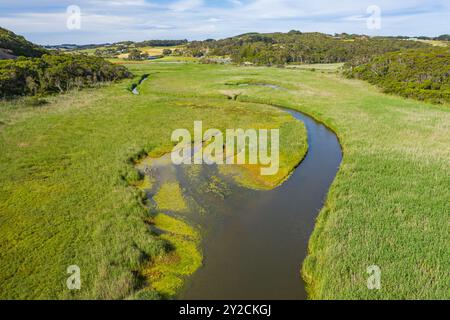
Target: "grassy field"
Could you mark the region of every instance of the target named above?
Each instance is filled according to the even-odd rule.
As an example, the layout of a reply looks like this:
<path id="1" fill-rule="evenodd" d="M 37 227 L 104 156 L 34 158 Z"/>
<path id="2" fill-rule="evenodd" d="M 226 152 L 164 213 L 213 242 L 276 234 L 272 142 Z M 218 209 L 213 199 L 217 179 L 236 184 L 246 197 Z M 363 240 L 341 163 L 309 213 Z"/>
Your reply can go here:
<path id="1" fill-rule="evenodd" d="M 418 39 L 417 41 L 433 45 L 434 46 L 445 47 L 449 45 L 449 41 L 437 40 L 424 40 Z"/>
<path id="2" fill-rule="evenodd" d="M 344 63 L 335 63 L 333 64 L 295 64 L 287 65 L 286 67 L 290 69 L 308 70 L 311 71 L 320 71 L 335 72 L 339 70 L 339 69 L 343 67 Z"/>
<path id="3" fill-rule="evenodd" d="M 184 276 L 191 274 L 201 263 L 201 254 L 198 247 L 198 231 L 183 222 L 158 215 L 152 217 L 143 205 L 145 199 L 141 190 L 150 187 L 153 181 L 141 181 L 134 163 L 142 154 L 159 155 L 172 149 L 170 138 L 173 129 L 184 128 L 192 130 L 194 120 L 203 120 L 204 128 L 269 128 L 283 123 L 281 153 L 285 160 L 280 166 L 285 175 L 297 164 L 306 151 L 304 126 L 289 115 L 272 107 L 233 101 L 217 90 L 204 95 L 192 88 L 186 95 L 178 90 L 185 85 L 178 79 L 181 74 L 202 70 L 200 65 L 159 65 L 150 63 L 145 65 L 130 65 L 136 73 L 136 79 L 109 86 L 47 98 L 50 103 L 41 107 L 29 107 L 25 101 L 0 102 L 0 168 L 2 172 L 0 182 L 0 298 L 149 298 L 168 297 L 176 293 L 182 284 Z M 160 210 L 184 208 L 181 191 L 174 184 L 162 187 L 155 198 Z M 82 291 L 69 291 L 66 287 L 68 265 L 77 265 L 81 268 Z M 144 73 L 149 73 L 151 78 L 142 85 L 140 95 L 135 96 L 127 88 Z M 154 224 L 168 233 L 161 236 L 152 235 L 146 223 Z M 154 83 L 158 75 L 165 75 L 158 86 L 168 91 L 158 90 Z M 203 72 L 200 79 L 199 87 L 209 83 Z M 177 201 L 171 201 L 175 189 L 178 193 Z M 215 69 L 207 68 L 210 72 L 213 77 Z"/>
<path id="4" fill-rule="evenodd" d="M 165 56 L 161 58 L 160 59 L 147 61 L 145 63 L 159 63 L 163 62 L 168 63 L 189 63 L 198 62 L 199 60 L 198 58 L 182 56 Z M 130 61 L 123 58 L 110 58 L 106 60 L 116 64 L 126 65 L 130 66 L 131 65 L 137 65 L 141 66 L 143 63 L 142 61 Z"/>
<path id="5" fill-rule="evenodd" d="M 347 80 L 329 71 L 186 64 L 153 63 L 129 65 L 137 75 L 148 73 L 151 77 L 140 87 L 141 95 L 133 96 L 126 92 L 129 83 L 52 98 L 51 104 L 40 109 L 2 102 L 0 117 L 1 148 L 0 163 L 2 174 L 0 182 L 0 262 L 0 297 L 69 298 L 127 298 L 141 287 L 134 274 L 145 266 L 145 256 L 157 253 L 161 239 L 150 236 L 143 222 L 146 212 L 138 203 L 139 195 L 127 182 L 137 179 L 127 160 L 143 151 L 160 153 L 169 150 L 168 136 L 175 127 L 191 127 L 193 121 L 202 118 L 207 125 L 222 128 L 246 125 L 259 127 L 290 119 L 258 103 L 283 106 L 302 111 L 322 121 L 338 134 L 344 153 L 344 160 L 321 213 L 311 240 L 309 255 L 301 271 L 308 284 L 309 297 L 313 299 L 415 299 L 450 298 L 449 204 L 450 194 L 450 109 L 448 105 L 438 106 L 386 95 L 370 85 L 356 80 Z M 66 267 L 70 264 L 81 265 L 84 289 L 74 294 L 64 289 Z M 372 264 L 381 268 L 381 290 L 367 290 L 367 270 Z M 284 131 L 289 145 L 302 129 Z M 294 162 L 288 148 L 284 148 L 285 168 Z M 225 99 L 232 91 L 237 101 Z M 159 201 L 164 208 L 165 198 L 162 194 Z M 173 221 L 163 221 L 168 229 Z"/>
<path id="6" fill-rule="evenodd" d="M 132 47 L 129 49 L 137 49 L 143 53 L 147 53 L 151 56 L 158 56 L 162 55 L 165 49 L 169 49 L 173 51 L 177 49 L 181 49 L 185 46 L 167 46 L 163 47 L 157 46 L 148 46 L 144 47 L 138 47 L 136 48 Z M 90 55 L 94 55 L 97 50 L 101 51 L 112 50 L 117 50 L 118 45 L 113 45 L 109 46 L 105 46 L 96 48 L 83 49 L 72 51 L 78 53 Z M 127 59 L 129 54 L 127 52 L 122 54 L 118 54 L 116 58 L 109 60 L 117 60 L 119 61 Z M 180 59 L 185 58 L 182 60 L 187 60 L 189 57 L 180 57 Z M 171 56 L 167 56 L 165 60 L 170 60 Z"/>
<path id="7" fill-rule="evenodd" d="M 227 83 L 228 90 L 240 90 L 239 101 L 259 102 L 284 106 L 306 112 L 327 124 L 339 135 L 344 151 L 344 159 L 341 169 L 331 190 L 325 207 L 320 214 L 316 228 L 310 243 L 310 254 L 303 267 L 303 277 L 307 280 L 310 297 L 314 299 L 335 298 L 399 299 L 434 298 L 449 298 L 448 285 L 449 281 L 450 253 L 448 249 L 449 231 L 450 165 L 450 110 L 448 105 L 438 106 L 386 95 L 364 82 L 343 79 L 338 75 L 320 71 L 307 71 L 259 68 L 237 68 L 225 66 L 183 66 L 185 72 L 177 73 L 176 82 L 171 72 L 164 71 L 155 65 L 155 73 L 147 85 L 151 90 L 170 95 L 174 93 L 185 96 L 213 95 Z M 367 267 L 377 264 L 381 270 L 381 290 L 367 290 Z M 258 82 L 277 85 L 279 89 L 257 86 Z M 163 85 L 168 82 L 174 84 L 170 89 Z M 237 84 L 250 83 L 243 88 Z"/>
<path id="8" fill-rule="evenodd" d="M 183 46 L 156 47 L 152 47 L 148 46 L 146 47 L 141 47 L 135 48 L 138 50 L 144 53 L 146 53 L 150 55 L 151 56 L 157 56 L 162 55 L 164 50 L 167 49 L 174 50 L 183 48 Z M 119 60 L 120 59 L 124 59 L 128 58 L 128 53 L 124 53 L 126 54 L 122 54 L 118 55 Z"/>

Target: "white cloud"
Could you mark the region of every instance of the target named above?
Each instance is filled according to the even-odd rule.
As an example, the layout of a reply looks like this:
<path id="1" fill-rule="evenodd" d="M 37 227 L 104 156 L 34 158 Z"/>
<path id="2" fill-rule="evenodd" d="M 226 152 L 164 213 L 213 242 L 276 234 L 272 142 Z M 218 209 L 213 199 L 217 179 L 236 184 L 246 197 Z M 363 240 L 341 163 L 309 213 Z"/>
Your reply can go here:
<path id="1" fill-rule="evenodd" d="M 152 7 L 156 6 L 144 0 L 106 0 L 102 1 L 98 0 L 93 2 L 94 3 L 95 2 L 99 4 L 97 5 L 104 6 L 110 6 L 108 5 L 115 6 L 133 6 L 148 7 Z"/>
<path id="2" fill-rule="evenodd" d="M 304 15 L 303 4 L 299 1 L 285 0 L 256 0 L 251 3 L 245 6 L 241 9 L 244 13 L 253 15 L 258 17 L 268 19 L 266 18 L 275 19 L 286 18 L 299 17 Z"/>
<path id="3" fill-rule="evenodd" d="M 186 11 L 190 10 L 195 9 L 202 6 L 203 5 L 203 1 L 201 0 L 181 0 L 179 1 L 178 1 L 169 5 L 168 8 L 175 11 L 180 12 Z"/>
<path id="4" fill-rule="evenodd" d="M 303 31 L 368 33 L 365 22 L 367 6 L 374 4 L 373 0 L 349 0 L 345 1 L 325 0 L 224 0 L 220 3 L 200 0 L 172 0 L 168 1 L 154 0 L 46 0 L 33 1 L 0 0 L 0 25 L 22 34 L 39 43 L 51 43 L 74 42 L 82 43 L 103 42 L 110 42 L 122 40 L 141 40 L 153 38 L 187 38 L 192 39 L 221 38 L 252 31 L 264 32 L 285 31 L 296 29 Z M 383 27 L 379 34 L 434 35 L 448 32 L 447 22 L 450 18 L 450 2 L 446 0 L 396 0 L 376 0 L 382 11 Z M 66 7 L 75 3 L 81 8 L 82 16 L 81 29 L 78 33 L 66 29 Z"/>
<path id="5" fill-rule="evenodd" d="M 228 2 L 236 6 L 240 6 L 243 5 L 242 1 L 238 0 L 228 0 Z"/>

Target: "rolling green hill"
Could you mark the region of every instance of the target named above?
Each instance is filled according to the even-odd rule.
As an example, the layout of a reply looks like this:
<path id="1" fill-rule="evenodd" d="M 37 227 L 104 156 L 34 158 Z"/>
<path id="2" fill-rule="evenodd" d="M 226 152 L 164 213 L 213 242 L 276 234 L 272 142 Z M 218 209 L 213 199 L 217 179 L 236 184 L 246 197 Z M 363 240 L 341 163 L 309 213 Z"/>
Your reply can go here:
<path id="1" fill-rule="evenodd" d="M 0 27 L 0 59 L 9 59 L 20 56 L 31 57 L 40 57 L 48 51 L 28 41 L 22 36 L 16 34 L 6 29 Z"/>
<path id="2" fill-rule="evenodd" d="M 337 34 L 333 36 L 321 33 L 304 33 L 294 30 L 287 33 L 269 33 L 265 34 L 255 33 L 249 33 L 221 40 L 194 41 L 189 44 L 187 52 L 194 56 L 230 56 L 234 62 L 239 63 L 249 62 L 259 65 L 272 65 L 292 63 L 339 63 L 353 61 L 358 64 L 367 62 L 375 55 L 387 52 L 392 52 L 407 48 L 421 48 L 430 47 L 429 44 L 390 37 L 370 37 L 362 35 Z"/>
<path id="3" fill-rule="evenodd" d="M 48 51 L 5 29 L 0 28 L 0 61 L 0 81 L 0 98 L 12 98 L 22 96 L 33 96 L 67 92 L 73 89 L 79 89 L 97 84 L 131 77 L 131 73 L 124 67 L 115 65 L 101 58 L 79 54 L 74 55 Z"/>

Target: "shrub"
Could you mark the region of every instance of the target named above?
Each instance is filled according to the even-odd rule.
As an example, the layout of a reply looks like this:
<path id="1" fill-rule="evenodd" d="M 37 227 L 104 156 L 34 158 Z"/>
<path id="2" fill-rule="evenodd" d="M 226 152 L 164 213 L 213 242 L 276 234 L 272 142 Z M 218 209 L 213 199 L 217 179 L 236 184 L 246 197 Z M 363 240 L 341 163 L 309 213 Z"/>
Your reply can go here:
<path id="1" fill-rule="evenodd" d="M 403 96 L 420 100 L 425 100 L 437 103 L 450 102 L 450 48 L 432 47 L 434 48 L 404 50 L 399 52 L 387 53 L 373 58 L 367 63 L 356 67 L 349 64 L 346 64 L 344 74 L 351 78 L 359 78 L 381 87 L 385 92 L 398 94 Z"/>
<path id="2" fill-rule="evenodd" d="M 162 300 L 162 296 L 156 291 L 152 289 L 145 289 L 138 291 L 132 298 L 132 300 Z"/>
<path id="3" fill-rule="evenodd" d="M 133 76 L 125 67 L 115 65 L 101 58 L 92 56 L 82 55 L 57 54 L 53 55 L 45 54 L 40 58 L 29 58 L 21 57 L 15 60 L 2 61 L 0 64 L 0 97 L 31 96 L 41 94 L 66 92 L 72 89 L 79 89 L 85 87 L 92 86 L 98 83 L 118 80 Z"/>
<path id="4" fill-rule="evenodd" d="M 216 41 L 196 41 L 190 42 L 184 52 L 194 57 L 211 56 L 224 56 L 231 57 L 233 61 L 238 64 L 249 62 L 259 65 L 283 65 L 291 63 L 309 64 L 316 63 L 338 63 L 351 61 L 355 65 L 368 62 L 374 55 L 381 54 L 388 52 L 398 51 L 404 48 L 423 48 L 432 46 L 416 41 L 411 41 L 389 37 L 371 37 L 356 35 L 335 36 L 319 33 L 304 33 L 297 31 L 292 31 L 288 33 L 277 33 L 265 34 L 251 33 Z"/>

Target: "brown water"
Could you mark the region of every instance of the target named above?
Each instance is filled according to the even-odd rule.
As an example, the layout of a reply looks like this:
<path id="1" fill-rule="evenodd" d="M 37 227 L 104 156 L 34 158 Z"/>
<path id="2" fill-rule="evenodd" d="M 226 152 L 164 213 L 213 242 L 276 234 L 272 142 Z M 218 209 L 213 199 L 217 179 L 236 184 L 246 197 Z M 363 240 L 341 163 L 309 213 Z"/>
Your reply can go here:
<path id="1" fill-rule="evenodd" d="M 185 288 L 178 298 L 183 299 L 306 299 L 306 293 L 300 273 L 300 269 L 307 252 L 308 241 L 314 226 L 317 215 L 323 205 L 330 186 L 337 172 L 342 159 L 341 147 L 335 134 L 323 125 L 311 118 L 298 112 L 285 110 L 299 120 L 304 122 L 308 132 L 309 149 L 305 159 L 287 181 L 273 191 L 256 191 L 240 187 L 225 177 L 221 176 L 215 166 L 200 166 L 194 175 L 190 166 L 163 166 L 152 172 L 159 182 L 174 180 L 180 181 L 192 212 L 185 218 L 201 227 L 203 234 L 202 250 L 204 256 L 203 267 L 187 280 Z M 212 181 L 216 181 L 213 188 L 208 187 Z M 218 184 L 215 176 L 220 178 Z"/>

